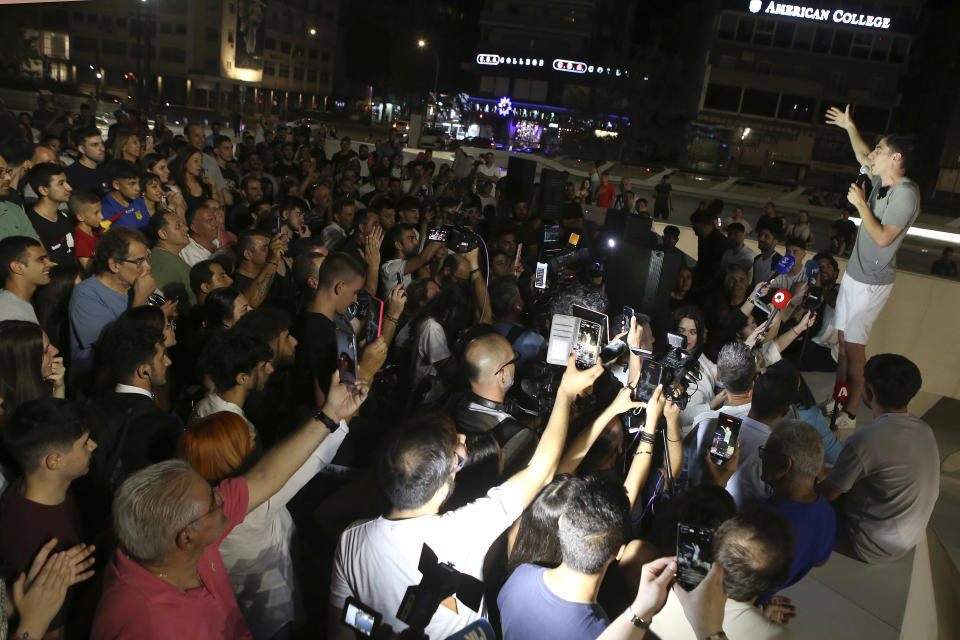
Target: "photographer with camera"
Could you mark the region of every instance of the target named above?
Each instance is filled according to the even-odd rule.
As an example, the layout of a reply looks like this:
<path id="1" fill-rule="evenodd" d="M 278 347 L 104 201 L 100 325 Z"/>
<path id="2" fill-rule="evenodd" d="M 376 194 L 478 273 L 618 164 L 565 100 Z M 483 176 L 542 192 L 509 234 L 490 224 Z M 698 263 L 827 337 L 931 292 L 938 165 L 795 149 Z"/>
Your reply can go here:
<path id="1" fill-rule="evenodd" d="M 847 133 L 856 158 L 861 167 L 861 174 L 869 177 L 871 189 L 869 195 L 857 181 L 850 185 L 847 198 L 861 216 L 861 222 L 838 295 L 836 321 L 840 342 L 836 383 L 849 382 L 849 396 L 838 419 L 839 428 L 856 428 L 856 414 L 864 384 L 865 348 L 872 326 L 891 293 L 896 274 L 896 253 L 909 228 L 916 220 L 920 211 L 920 191 L 918 185 L 905 174 L 918 155 L 916 141 L 911 135 L 883 134 L 872 150 L 858 133 L 848 104 L 844 110 L 832 106 L 826 113 L 826 123 L 844 129 Z"/>
<path id="2" fill-rule="evenodd" d="M 388 292 L 398 283 L 402 283 L 405 287 L 409 287 L 413 279 L 413 274 L 429 263 L 439 251 L 447 251 L 443 242 L 435 241 L 427 242 L 421 252 L 416 228 L 413 224 L 401 223 L 391 228 L 386 234 L 382 245 L 383 259 L 380 266 L 380 288 L 381 294 Z"/>
<path id="3" fill-rule="evenodd" d="M 586 370 L 579 370 L 571 353 L 546 428 L 528 465 L 482 498 L 440 517 L 439 508 L 452 493 L 455 477 L 466 454 L 462 438 L 458 438 L 450 421 L 441 415 L 411 420 L 390 437 L 377 466 L 378 483 L 391 502 L 389 510 L 379 518 L 349 527 L 341 537 L 334 560 L 329 635 L 332 640 L 353 638 L 353 633 L 340 622 L 346 597 L 353 596 L 382 614 L 384 623 L 399 631 L 406 626 L 396 615 L 407 587 L 421 582 L 418 566 L 423 545 L 427 543 L 441 561 L 454 564 L 459 571 L 481 579 L 483 560 L 491 544 L 517 519 L 541 489 L 553 478 L 566 437 L 571 407 L 576 397 L 587 389 L 603 371 L 600 364 Z M 485 614 L 485 606 L 475 612 L 454 596 L 443 601 L 424 631 L 430 638 L 445 638 Z"/>

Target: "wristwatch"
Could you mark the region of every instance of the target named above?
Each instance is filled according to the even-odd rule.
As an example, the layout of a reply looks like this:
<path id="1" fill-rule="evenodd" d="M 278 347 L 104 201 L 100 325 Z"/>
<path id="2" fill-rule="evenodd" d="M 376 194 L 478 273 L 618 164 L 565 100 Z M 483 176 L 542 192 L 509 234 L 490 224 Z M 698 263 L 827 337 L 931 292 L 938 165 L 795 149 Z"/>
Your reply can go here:
<path id="1" fill-rule="evenodd" d="M 704 640 L 727 640 L 727 636 L 723 630 L 715 633 L 703 639 Z"/>
<path id="2" fill-rule="evenodd" d="M 652 621 L 653 620 L 644 620 L 633 611 L 632 607 L 630 607 L 631 618 L 630 622 L 636 627 L 644 630 L 648 629 Z"/>
<path id="3" fill-rule="evenodd" d="M 337 430 L 340 425 L 324 413 L 322 409 L 319 410 L 317 410 L 313 417 L 317 420 L 323 423 L 331 432 Z"/>

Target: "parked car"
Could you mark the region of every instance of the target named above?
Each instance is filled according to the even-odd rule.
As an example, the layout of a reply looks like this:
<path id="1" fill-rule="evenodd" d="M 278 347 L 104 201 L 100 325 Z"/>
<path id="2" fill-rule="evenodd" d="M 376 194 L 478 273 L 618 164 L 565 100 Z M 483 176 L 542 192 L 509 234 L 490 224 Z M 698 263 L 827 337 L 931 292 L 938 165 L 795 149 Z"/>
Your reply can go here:
<path id="1" fill-rule="evenodd" d="M 438 127 L 427 127 L 422 130 L 420 138 L 420 146 L 425 149 L 430 149 L 443 150 L 450 142 L 451 138 L 444 130 Z"/>

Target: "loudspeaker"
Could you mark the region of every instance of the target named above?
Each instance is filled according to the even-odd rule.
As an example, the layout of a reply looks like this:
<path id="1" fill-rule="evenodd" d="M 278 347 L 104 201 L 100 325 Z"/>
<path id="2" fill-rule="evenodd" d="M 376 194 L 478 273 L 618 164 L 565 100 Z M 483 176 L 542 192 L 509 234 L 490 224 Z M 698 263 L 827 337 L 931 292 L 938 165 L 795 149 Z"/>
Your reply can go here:
<path id="1" fill-rule="evenodd" d="M 680 252 L 668 252 L 624 242 L 609 250 L 606 267 L 606 292 L 610 301 L 609 309 L 618 310 L 627 305 L 651 317 L 655 338 L 660 345 L 665 344 L 665 334 L 672 330 L 669 293 L 676 286 L 682 259 Z"/>
<path id="2" fill-rule="evenodd" d="M 509 202 L 523 200 L 532 204 L 534 193 L 534 182 L 537 165 L 535 161 L 516 157 L 509 157 L 504 197 Z"/>
<path id="3" fill-rule="evenodd" d="M 564 204 L 564 188 L 569 176 L 568 172 L 542 168 L 540 182 L 541 189 L 540 200 L 541 219 L 546 220 L 560 220 Z"/>

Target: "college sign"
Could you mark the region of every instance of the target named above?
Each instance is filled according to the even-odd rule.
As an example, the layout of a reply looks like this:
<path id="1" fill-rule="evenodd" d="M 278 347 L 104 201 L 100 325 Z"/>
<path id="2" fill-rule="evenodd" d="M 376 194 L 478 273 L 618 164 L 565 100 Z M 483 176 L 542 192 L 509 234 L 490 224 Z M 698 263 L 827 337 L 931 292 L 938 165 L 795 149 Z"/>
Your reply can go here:
<path id="1" fill-rule="evenodd" d="M 762 12 L 766 14 L 826 22 L 831 22 L 878 29 L 889 29 L 891 21 L 889 17 L 876 16 L 849 12 L 839 9 L 835 10 L 816 8 L 770 1 L 764 6 L 763 0 L 751 0 L 749 4 L 750 13 L 758 13 Z"/>

